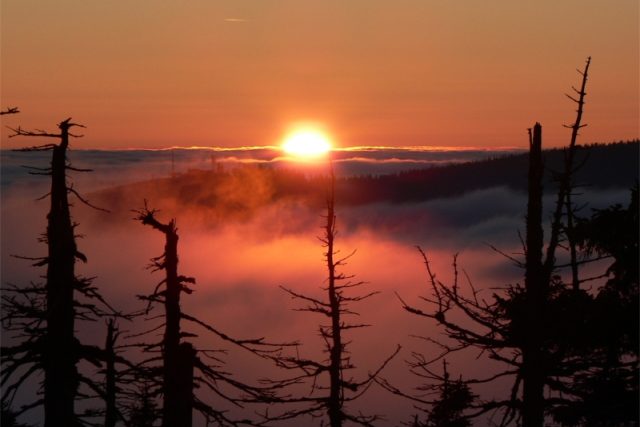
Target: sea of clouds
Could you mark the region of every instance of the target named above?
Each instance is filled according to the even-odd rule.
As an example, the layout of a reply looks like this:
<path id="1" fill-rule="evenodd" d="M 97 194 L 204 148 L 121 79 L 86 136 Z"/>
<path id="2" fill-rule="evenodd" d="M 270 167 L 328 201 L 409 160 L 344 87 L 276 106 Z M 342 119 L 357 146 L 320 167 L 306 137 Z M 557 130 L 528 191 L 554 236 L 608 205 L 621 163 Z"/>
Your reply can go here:
<path id="1" fill-rule="evenodd" d="M 395 205 L 384 203 L 337 208 L 337 247 L 344 255 L 356 250 L 343 269 L 366 283 L 363 288 L 381 292 L 353 308 L 361 314 L 359 321 L 373 326 L 349 333 L 355 377 L 363 377 L 400 344 L 403 349 L 383 373 L 385 377 L 408 393 L 421 384 L 419 379 L 409 373 L 405 362 L 416 351 L 432 357 L 439 349 L 417 336 L 443 339 L 442 330 L 431 322 L 403 311 L 399 298 L 429 311 L 429 305 L 419 298 L 429 295 L 427 276 L 416 244 L 426 251 L 439 280 L 449 284 L 453 279 L 452 258 L 458 252 L 458 263 L 475 286 L 488 296 L 497 288 L 521 281 L 523 271 L 488 245 L 517 257 L 522 251 L 518 233 L 522 232 L 527 196 L 502 186 L 450 198 Z M 275 341 L 300 340 L 302 356 L 319 357 L 322 343 L 317 333 L 319 317 L 293 309 L 301 307 L 281 290 L 280 285 L 320 298 L 325 280 L 323 250 L 316 236 L 320 235 L 324 211 L 286 199 L 263 207 L 251 215 L 230 220 L 219 226 L 210 228 L 202 221 L 203 213 L 174 207 L 157 213 L 163 222 L 175 216 L 180 232 L 180 272 L 196 278 L 195 294 L 183 296 L 182 308 L 228 333 L 241 337 L 265 336 Z M 133 220 L 135 206 L 116 206 L 113 214 L 93 211 L 75 199 L 73 209 L 81 251 L 88 256 L 88 263 L 77 265 L 80 274 L 91 277 L 112 305 L 124 310 L 137 310 L 143 305 L 135 295 L 150 292 L 162 278 L 146 269 L 150 258 L 161 254 L 164 247 L 161 234 Z M 274 149 L 254 148 L 238 150 L 184 150 L 72 151 L 69 156 L 75 167 L 95 169 L 93 173 L 73 173 L 74 187 L 89 197 L 99 190 L 131 182 L 160 178 L 194 169 L 226 168 L 249 162 L 270 164 L 276 167 L 309 168 L 320 174 L 327 165 L 291 162 Z M 31 175 L 21 165 L 47 167 L 48 152 L 23 153 L 2 151 L 1 268 L 3 283 L 25 284 L 40 280 L 45 271 L 12 255 L 42 256 L 47 248 L 37 241 L 46 226 L 47 200 L 34 200 L 47 192 L 47 177 Z M 363 149 L 336 152 L 333 159 L 339 174 L 377 174 L 496 156 L 513 152 L 478 150 Z M 379 426 L 395 426 L 411 419 L 414 405 L 375 387 L 351 408 L 387 417 Z M 279 374 L 276 370 L 256 362 L 196 328 L 190 328 L 200 336 L 192 339 L 199 347 L 231 350 L 226 357 L 230 371 L 249 381 Z M 450 359 L 452 376 L 478 377 L 495 367 L 470 351 Z M 580 199 L 591 203 L 585 210 L 627 202 L 627 188 L 586 191 Z M 102 346 L 105 328 L 100 322 L 80 328 L 80 333 L 87 342 Z M 509 381 L 475 390 L 487 398 L 504 396 Z M 544 199 L 547 213 L 554 206 L 551 192 Z M 122 328 L 132 332 L 139 330 L 140 325 L 122 323 Z M 41 415 L 36 411 L 24 420 L 37 421 Z"/>

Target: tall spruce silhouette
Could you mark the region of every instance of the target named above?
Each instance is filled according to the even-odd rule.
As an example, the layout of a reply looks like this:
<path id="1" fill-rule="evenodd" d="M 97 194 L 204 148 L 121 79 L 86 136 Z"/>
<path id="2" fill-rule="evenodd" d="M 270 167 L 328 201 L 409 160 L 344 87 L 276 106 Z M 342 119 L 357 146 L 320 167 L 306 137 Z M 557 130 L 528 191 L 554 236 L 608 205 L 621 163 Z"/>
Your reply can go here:
<path id="1" fill-rule="evenodd" d="M 284 411 L 278 414 L 271 412 L 265 413 L 265 420 L 272 421 L 293 419 L 307 415 L 326 419 L 331 427 L 340 427 L 346 422 L 369 426 L 380 417 L 376 415 L 352 414 L 344 405 L 361 397 L 369 388 L 386 365 L 400 350 L 400 345 L 375 371 L 369 372 L 363 379 L 356 379 L 350 376 L 348 372 L 356 368 L 347 349 L 346 331 L 371 326 L 363 323 L 351 323 L 346 320 L 347 316 L 358 315 L 350 305 L 376 295 L 377 290 L 351 296 L 348 292 L 363 286 L 364 282 L 354 280 L 354 276 L 344 274 L 339 270 L 355 252 L 343 257 L 339 257 L 339 251 L 336 247 L 335 177 L 331 163 L 326 202 L 327 206 L 323 235 L 320 239 L 325 250 L 324 254 L 327 271 L 326 287 L 322 290 L 327 293 L 325 298 L 317 298 L 302 294 L 286 287 L 281 288 L 295 300 L 303 302 L 306 306 L 297 310 L 320 314 L 327 319 L 328 324 L 320 324 L 319 333 L 324 343 L 327 359 L 323 360 L 306 359 L 297 354 L 293 356 L 282 355 L 274 359 L 281 368 L 300 372 L 286 380 L 273 382 L 277 388 L 286 389 L 302 384 L 312 387 L 308 396 L 296 396 L 294 391 L 288 396 L 277 398 L 280 403 L 299 404 L 293 409 Z"/>
<path id="2" fill-rule="evenodd" d="M 152 318 L 162 318 L 162 324 L 150 328 L 149 333 L 164 328 L 163 339 L 159 342 L 137 344 L 152 355 L 141 364 L 141 368 L 148 373 L 142 380 L 148 384 L 147 398 L 162 395 L 161 419 L 163 427 L 187 427 L 192 425 L 192 410 L 197 410 L 205 417 L 221 426 L 233 426 L 241 424 L 253 424 L 248 418 L 233 419 L 224 407 L 206 400 L 203 395 L 194 393 L 194 389 L 198 388 L 241 409 L 247 403 L 260 403 L 273 401 L 274 386 L 250 385 L 235 378 L 223 369 L 220 349 L 199 349 L 184 338 L 197 337 L 194 333 L 185 331 L 180 324 L 183 320 L 212 334 L 223 342 L 249 352 L 258 357 L 271 360 L 272 354 L 288 344 L 275 344 L 267 342 L 264 338 L 240 339 L 231 337 L 205 322 L 184 312 L 180 305 L 181 295 L 193 293 L 191 286 L 196 284 L 196 279 L 178 273 L 178 230 L 175 218 L 166 223 L 158 221 L 156 210 L 148 208 L 145 202 L 145 207 L 136 211 L 138 221 L 162 233 L 166 237 L 163 255 L 152 258 L 150 268 L 155 271 L 164 271 L 164 276 L 151 294 L 138 296 L 148 303 L 146 313 L 150 313 L 156 305 L 162 305 L 163 313 Z"/>
<path id="3" fill-rule="evenodd" d="M 433 305 L 430 310 L 419 309 L 402 301 L 404 308 L 409 312 L 432 319 L 443 326 L 450 342 L 438 342 L 443 352 L 430 359 L 424 359 L 422 363 L 425 368 L 451 353 L 471 348 L 481 350 L 492 359 L 503 363 L 507 368 L 488 377 L 467 379 L 467 383 L 488 382 L 507 377 L 513 378 L 512 392 L 504 399 L 476 403 L 468 416 L 476 416 L 499 408 L 504 410 L 501 426 L 516 420 L 525 427 L 542 427 L 546 416 L 557 409 L 571 406 L 579 397 L 576 389 L 580 376 L 585 375 L 599 363 L 588 350 L 598 346 L 593 333 L 596 327 L 589 312 L 594 296 L 581 288 L 581 284 L 600 277 L 581 277 L 578 267 L 600 258 L 579 257 L 579 241 L 576 229 L 577 216 L 572 197 L 575 186 L 574 175 L 580 165 L 576 164 L 576 140 L 579 129 L 586 125 L 581 124 L 590 58 L 588 58 L 582 75 L 581 89 L 575 89 L 579 98 L 570 97 L 578 106 L 569 146 L 565 150 L 564 170 L 556 174 L 558 187 L 557 196 L 551 219 L 550 236 L 545 250 L 543 230 L 543 186 L 542 127 L 537 123 L 530 132 L 528 187 L 528 199 L 523 260 L 504 254 L 512 261 L 524 269 L 524 285 L 512 285 L 494 292 L 491 299 L 483 298 L 469 280 L 469 291 L 462 291 L 458 283 L 458 266 L 454 259 L 454 282 L 448 285 L 438 280 L 430 267 L 426 253 L 420 249 L 431 282 L 431 296 L 425 299 Z M 570 280 L 564 281 L 561 276 L 564 269 L 569 269 Z M 630 364 L 637 367 L 637 356 Z M 462 323 L 457 315 L 465 316 Z M 557 261 L 568 257 L 568 262 Z"/>
<path id="4" fill-rule="evenodd" d="M 71 129 L 85 127 L 72 122 L 70 118 L 58 123 L 59 133 L 50 133 L 43 131 L 27 131 L 20 128 L 9 128 L 14 132 L 10 137 L 34 137 L 58 140 L 57 144 L 53 143 L 25 148 L 18 151 L 52 151 L 50 168 L 30 168 L 32 174 L 51 176 L 51 191 L 41 198 L 49 197 L 50 207 L 47 217 L 47 229 L 41 240 L 47 245 L 47 256 L 39 258 L 25 258 L 34 261 L 34 266 L 47 266 L 45 283 L 26 286 L 9 285 L 3 288 L 2 303 L 3 312 L 2 323 L 10 344 L 2 348 L 3 371 L 1 377 L 1 383 L 4 388 L 2 402 L 12 402 L 19 388 L 34 374 L 44 373 L 42 396 L 23 406 L 18 413 L 44 405 L 44 427 L 80 425 L 80 419 L 74 408 L 81 384 L 98 393 L 104 392 L 99 384 L 78 370 L 78 363 L 83 359 L 99 367 L 104 355 L 99 347 L 81 343 L 75 335 L 77 321 L 92 321 L 105 315 L 115 313 L 92 284 L 92 279 L 77 276 L 75 272 L 76 259 L 85 262 L 88 258 L 77 249 L 75 229 L 77 225 L 72 221 L 69 199 L 70 194 L 89 206 L 95 207 L 80 195 L 67 180 L 68 171 L 89 171 L 72 167 L 67 159 L 70 138 L 79 136 L 71 133 Z"/>
<path id="5" fill-rule="evenodd" d="M 436 400 L 434 401 L 431 409 L 428 414 L 424 427 L 469 427 L 471 423 L 464 413 L 473 402 L 476 397 L 471 391 L 469 385 L 465 383 L 462 379 L 455 380 L 451 380 L 450 375 L 447 369 L 447 362 L 443 359 L 443 373 L 434 387 L 429 388 L 437 392 Z"/>
<path id="6" fill-rule="evenodd" d="M 380 385 L 395 394 L 403 397 L 413 402 L 416 409 L 425 414 L 414 414 L 412 422 L 403 424 L 412 427 L 468 427 L 472 425 L 470 413 L 479 397 L 473 393 L 468 382 L 461 377 L 457 380 L 451 380 L 446 359 L 442 360 L 443 367 L 442 374 L 438 373 L 426 363 L 424 356 L 418 353 L 413 353 L 413 360 L 408 362 L 412 373 L 420 378 L 425 383 L 415 388 L 419 395 L 411 395 L 396 387 L 387 379 L 381 378 L 377 380 Z"/>
<path id="7" fill-rule="evenodd" d="M 619 204 L 600 210 L 595 210 L 590 218 L 576 218 L 575 241 L 581 259 L 605 259 L 611 262 L 603 275 L 607 282 L 594 292 L 575 291 L 569 295 L 568 316 L 577 317 L 584 325 L 582 329 L 574 328 L 569 344 L 573 347 L 574 356 L 584 364 L 583 369 L 577 371 L 572 382 L 562 384 L 564 395 L 573 397 L 563 401 L 553 409 L 552 414 L 555 420 L 565 426 L 617 426 L 638 425 L 640 409 L 639 382 L 639 291 L 638 266 L 639 252 L 638 237 L 639 233 L 638 188 L 636 183 L 631 192 L 631 200 L 626 209 Z"/>

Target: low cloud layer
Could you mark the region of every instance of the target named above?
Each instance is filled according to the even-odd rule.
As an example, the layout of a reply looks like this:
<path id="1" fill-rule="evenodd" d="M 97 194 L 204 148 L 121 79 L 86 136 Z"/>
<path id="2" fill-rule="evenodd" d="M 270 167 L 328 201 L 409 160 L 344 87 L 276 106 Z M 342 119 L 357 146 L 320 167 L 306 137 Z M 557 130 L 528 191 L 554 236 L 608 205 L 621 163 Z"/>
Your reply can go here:
<path id="1" fill-rule="evenodd" d="M 384 374 L 408 392 L 420 382 L 408 373 L 405 361 L 413 350 L 432 356 L 438 350 L 414 335 L 441 337 L 441 330 L 431 323 L 404 312 L 395 293 L 410 303 L 420 304 L 419 296 L 428 294 L 426 273 L 415 244 L 425 248 L 439 279 L 448 284 L 452 279 L 452 255 L 459 252 L 459 263 L 478 288 L 488 289 L 520 281 L 522 272 L 502 256 L 486 246 L 493 243 L 506 253 L 521 253 L 517 232 L 522 229 L 527 196 L 504 187 L 495 187 L 454 197 L 404 204 L 375 203 L 358 206 L 338 206 L 338 248 L 345 254 L 357 250 L 344 269 L 366 283 L 366 288 L 382 292 L 356 308 L 373 327 L 352 333 L 352 357 L 362 376 L 401 343 L 403 351 Z M 317 355 L 321 346 L 317 333 L 318 318 L 292 310 L 297 307 L 278 286 L 284 285 L 320 297 L 325 278 L 322 248 L 316 237 L 321 233 L 324 209 L 296 199 L 273 200 L 269 183 L 256 180 L 250 201 L 234 193 L 234 187 L 228 187 L 226 197 L 251 208 L 247 214 L 225 217 L 213 206 L 191 205 L 187 207 L 171 199 L 149 200 L 164 209 L 158 215 L 163 221 L 176 216 L 180 234 L 180 271 L 197 279 L 194 294 L 183 298 L 184 310 L 216 325 L 223 330 L 242 337 L 266 336 L 274 340 L 301 340 L 303 354 Z M 150 292 L 161 277 L 145 269 L 149 259 L 162 253 L 162 235 L 132 220 L 132 208 L 140 207 L 146 194 L 139 194 L 139 205 L 114 204 L 112 214 L 96 212 L 75 201 L 74 217 L 80 224 L 77 231 L 84 236 L 77 244 L 90 261 L 79 266 L 80 274 L 97 277 L 95 283 L 112 304 L 126 311 L 142 307 L 135 295 Z M 44 271 L 10 255 L 41 256 L 47 248 L 36 241 L 45 228 L 47 201 L 33 202 L 46 186 L 46 179 L 30 186 L 14 175 L 3 176 L 1 263 L 2 283 L 24 284 L 39 280 Z M 128 182 L 148 178 L 150 174 L 166 175 L 170 152 L 147 154 L 122 152 L 110 153 L 102 166 L 102 153 L 74 152 L 77 166 L 101 164 L 92 178 L 78 178 L 78 187 L 94 195 L 117 175 Z M 414 412 L 412 405 L 376 389 L 356 407 L 388 417 L 380 426 L 394 426 Z M 589 191 L 580 198 L 590 201 L 592 208 L 627 202 L 628 190 Z M 229 357 L 230 369 L 252 379 L 276 373 L 232 353 Z M 485 369 L 469 354 L 452 361 L 452 373 L 472 375 Z M 104 332 L 101 323 L 81 331 L 91 343 L 101 345 Z M 199 338 L 194 339 L 199 346 L 209 348 L 221 345 L 198 329 Z M 548 213 L 554 204 L 551 194 L 543 200 Z M 505 390 L 490 387 L 482 392 L 499 395 Z M 24 161 L 24 157 L 12 157 L 11 168 Z M 189 165 L 187 152 L 179 165 Z M 124 325 L 134 332 L 140 325 Z"/>
<path id="2" fill-rule="evenodd" d="M 75 180 L 92 187 L 101 187 L 144 179 L 160 178 L 194 169 L 210 169 L 220 167 L 231 167 L 242 164 L 269 164 L 274 166 L 326 173 L 326 165 L 323 160 L 318 163 L 310 162 L 301 163 L 289 158 L 277 147 L 241 147 L 236 149 L 207 148 L 148 150 L 73 150 L 69 156 L 75 166 L 94 169 L 94 174 L 77 176 Z M 450 149 L 399 147 L 359 147 L 333 151 L 332 156 L 338 172 L 344 175 L 366 173 L 390 173 L 442 164 L 476 160 L 522 151 L 513 149 Z M 38 181 L 38 178 L 27 179 L 25 169 L 21 166 L 47 167 L 50 152 L 18 152 L 3 150 L 0 153 L 2 165 L 2 189 L 19 183 Z"/>

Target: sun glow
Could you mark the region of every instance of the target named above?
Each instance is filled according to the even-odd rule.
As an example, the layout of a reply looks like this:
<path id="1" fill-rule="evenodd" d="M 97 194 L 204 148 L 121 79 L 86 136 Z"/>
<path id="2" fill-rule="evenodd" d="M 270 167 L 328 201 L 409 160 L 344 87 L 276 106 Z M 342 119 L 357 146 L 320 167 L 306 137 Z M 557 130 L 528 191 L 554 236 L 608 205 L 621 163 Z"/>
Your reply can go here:
<path id="1" fill-rule="evenodd" d="M 332 146 L 330 139 L 324 132 L 316 128 L 305 127 L 303 128 L 298 128 L 294 130 L 286 136 L 282 144 L 282 148 L 284 152 L 295 157 L 306 158 L 313 158 L 322 156 L 326 154 L 331 150 Z"/>

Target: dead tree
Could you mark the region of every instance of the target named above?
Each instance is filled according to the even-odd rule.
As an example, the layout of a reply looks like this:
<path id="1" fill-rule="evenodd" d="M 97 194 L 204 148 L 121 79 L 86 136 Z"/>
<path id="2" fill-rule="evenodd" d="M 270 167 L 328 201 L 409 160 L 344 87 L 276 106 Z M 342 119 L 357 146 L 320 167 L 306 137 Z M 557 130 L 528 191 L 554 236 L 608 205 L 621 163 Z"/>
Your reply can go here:
<path id="1" fill-rule="evenodd" d="M 100 408 L 91 409 L 89 412 L 94 420 L 92 424 L 107 427 L 114 427 L 118 422 L 122 422 L 126 425 L 135 425 L 136 422 L 140 422 L 139 416 L 144 412 L 152 426 L 156 419 L 151 416 L 152 413 L 150 403 L 151 396 L 145 393 L 148 389 L 145 379 L 148 375 L 148 371 L 144 366 L 140 366 L 130 358 L 139 348 L 122 342 L 121 336 L 129 331 L 120 329 L 116 321 L 118 317 L 114 316 L 107 319 L 107 332 L 102 357 L 103 367 L 96 373 L 95 378 L 103 378 L 103 384 L 101 389 L 94 388 L 97 397 L 103 403 Z M 133 323 L 142 316 L 140 311 L 119 316 Z"/>
<path id="2" fill-rule="evenodd" d="M 543 316 L 545 305 L 549 297 L 549 282 L 544 276 L 542 261 L 543 241 L 542 218 L 542 200 L 543 192 L 542 183 L 543 171 L 542 148 L 542 129 L 540 124 L 536 123 L 533 129 L 529 153 L 528 198 L 526 221 L 526 239 L 524 300 L 525 319 L 523 323 L 522 338 L 518 337 L 522 358 L 519 375 L 522 380 L 522 405 L 521 410 L 524 427 L 542 426 L 544 419 L 544 403 L 545 365 L 543 343 L 543 327 L 544 323 Z"/>
<path id="3" fill-rule="evenodd" d="M 34 266 L 47 266 L 45 284 L 32 284 L 27 287 L 9 286 L 4 289 L 2 327 L 19 343 L 2 348 L 3 371 L 0 383 L 5 387 L 3 400 L 11 401 L 19 387 L 36 372 L 44 372 L 43 397 L 22 407 L 21 412 L 44 404 L 45 427 L 62 425 L 73 426 L 80 423 L 73 407 L 81 383 L 97 390 L 96 383 L 78 371 L 77 364 L 82 359 L 99 366 L 102 353 L 97 347 L 81 344 L 75 336 L 76 320 L 94 320 L 109 312 L 113 314 L 114 310 L 105 302 L 89 278 L 78 277 L 75 273 L 76 260 L 87 261 L 86 256 L 79 251 L 76 244 L 75 225 L 72 220 L 70 211 L 69 194 L 73 194 L 81 201 L 91 206 L 67 181 L 67 171 L 86 171 L 71 166 L 66 159 L 70 138 L 79 136 L 70 132 L 73 127 L 85 127 L 66 119 L 58 124 L 59 133 L 50 133 L 43 131 L 26 131 L 20 128 L 10 128 L 14 133 L 10 136 L 40 137 L 53 139 L 59 142 L 26 148 L 19 151 L 52 151 L 51 166 L 47 168 L 30 168 L 32 174 L 51 176 L 51 189 L 47 195 L 50 201 L 47 229 L 41 240 L 47 244 L 48 250 L 47 256 L 39 258 L 26 258 L 34 261 Z"/>
<path id="4" fill-rule="evenodd" d="M 328 360 L 320 361 L 301 358 L 299 355 L 289 357 L 281 356 L 276 361 L 279 366 L 288 370 L 300 371 L 298 375 L 277 383 L 279 387 L 285 388 L 295 384 L 311 383 L 311 396 L 281 398 L 278 402 L 303 404 L 301 408 L 285 411 L 278 415 L 265 414 L 265 420 L 270 421 L 291 419 L 306 415 L 317 417 L 326 416 L 331 427 L 341 427 L 344 422 L 352 422 L 369 427 L 379 416 L 348 413 L 345 404 L 362 396 L 369 388 L 386 365 L 400 350 L 399 346 L 377 369 L 360 380 L 348 376 L 347 372 L 355 368 L 348 350 L 345 332 L 350 330 L 370 326 L 362 323 L 350 323 L 345 320 L 346 316 L 357 315 L 349 305 L 364 300 L 378 293 L 374 291 L 354 296 L 347 295 L 347 291 L 363 286 L 364 282 L 351 280 L 355 277 L 338 271 L 355 252 L 338 259 L 339 251 L 335 248 L 336 228 L 335 197 L 335 177 L 331 169 L 327 206 L 326 222 L 323 227 L 324 234 L 320 239 L 324 248 L 327 273 L 326 299 L 320 299 L 301 294 L 291 289 L 282 287 L 292 298 L 303 302 L 307 305 L 299 310 L 320 314 L 328 320 L 328 324 L 321 324 L 318 330 L 323 340 Z"/>
<path id="5" fill-rule="evenodd" d="M 181 320 L 194 324 L 227 343 L 252 353 L 258 357 L 269 359 L 286 344 L 270 344 L 262 338 L 241 340 L 233 338 L 210 325 L 182 311 L 179 300 L 183 293 L 190 294 L 194 291 L 189 285 L 195 285 L 196 279 L 178 274 L 178 243 L 179 237 L 175 219 L 164 224 L 156 219 L 156 211 L 145 207 L 137 211 L 137 220 L 164 234 L 165 238 L 164 252 L 161 256 L 153 258 L 150 267 L 155 271 L 164 271 L 165 276 L 150 295 L 138 296 L 148 303 L 146 314 L 157 304 L 161 304 L 164 310 L 162 324 L 149 330 L 153 331 L 164 328 L 162 342 L 133 344 L 152 354 L 142 365 L 149 365 L 147 381 L 151 384 L 151 395 L 162 395 L 162 427 L 187 427 L 192 424 L 192 410 L 197 410 L 206 417 L 215 421 L 221 426 L 232 426 L 251 423 L 249 419 L 234 420 L 227 415 L 225 410 L 210 404 L 194 393 L 194 387 L 203 388 L 241 409 L 245 403 L 257 403 L 273 400 L 273 386 L 253 386 L 237 380 L 207 360 L 219 365 L 221 361 L 218 350 L 203 349 L 199 350 L 182 338 L 198 336 L 181 329 Z M 158 349 L 162 354 L 156 356 Z"/>
<path id="6" fill-rule="evenodd" d="M 582 123 L 582 119 L 585 101 L 588 72 L 592 57 L 588 57 L 583 71 L 577 70 L 582 76 L 582 82 L 580 90 L 572 88 L 579 98 L 566 94 L 568 98 L 577 104 L 576 117 L 575 122 L 571 125 L 564 126 L 572 129 L 571 139 L 569 145 L 564 152 L 564 170 L 557 175 L 558 187 L 556 204 L 552 219 L 550 240 L 547 249 L 544 264 L 544 281 L 549 282 L 556 265 L 556 251 L 564 232 L 569 247 L 573 289 L 578 291 L 580 284 L 578 273 L 578 265 L 576 245 L 576 239 L 574 235 L 574 229 L 575 213 L 572 201 L 572 192 L 575 186 L 573 179 L 575 172 L 580 168 L 575 165 L 576 144 L 579 130 L 587 125 Z M 563 223 L 563 213 L 566 217 L 566 224 Z"/>
<path id="7" fill-rule="evenodd" d="M 503 422 L 511 421 L 517 408 L 521 410 L 525 426 L 541 426 L 544 415 L 544 376 L 541 328 L 544 305 L 548 295 L 548 286 L 543 283 L 542 253 L 543 249 L 542 208 L 542 181 L 544 169 L 542 155 L 542 126 L 537 122 L 529 131 L 529 143 L 528 199 L 526 219 L 525 284 L 524 289 L 515 287 L 509 290 L 510 297 L 518 302 L 515 310 L 521 310 L 517 319 L 509 318 L 513 313 L 502 313 L 506 310 L 516 311 L 508 306 L 512 301 L 497 297 L 488 303 L 478 298 L 476 290 L 471 286 L 472 297 L 468 298 L 459 293 L 457 256 L 454 256 L 454 283 L 450 288 L 437 280 L 425 252 L 418 248 L 427 270 L 432 291 L 432 298 L 424 298 L 435 305 L 435 313 L 427 312 L 409 305 L 401 299 L 404 308 L 411 313 L 434 319 L 445 327 L 447 335 L 457 341 L 457 347 L 430 340 L 444 351 L 433 359 L 428 360 L 418 353 L 414 354 L 410 367 L 413 373 L 428 380 L 441 380 L 429 366 L 450 353 L 472 347 L 479 348 L 489 353 L 491 358 L 505 362 L 511 367 L 500 373 L 498 377 L 516 375 L 514 391 L 522 384 L 523 394 L 520 403 L 513 392 L 509 400 L 476 405 L 474 416 L 479 415 L 498 406 L 503 406 L 507 408 Z M 419 403 L 436 407 L 437 401 L 417 397 L 401 390 L 384 379 L 380 384 L 393 393 Z M 448 319 L 448 312 L 458 308 L 473 322 L 477 329 L 470 329 Z M 517 358 L 509 359 L 501 354 L 511 348 L 517 351 Z M 468 379 L 467 384 L 482 383 L 496 378 Z"/>
<path id="8" fill-rule="evenodd" d="M 70 426 L 74 421 L 74 403 L 79 381 L 76 365 L 77 357 L 69 356 L 70 350 L 76 346 L 74 331 L 75 316 L 74 309 L 74 289 L 75 275 L 74 266 L 76 258 L 84 259 L 84 255 L 79 255 L 75 242 L 75 238 L 69 208 L 66 180 L 66 151 L 68 146 L 69 130 L 74 124 L 68 121 L 61 123 L 60 144 L 53 148 L 52 167 L 51 210 L 48 216 L 47 240 L 49 244 L 47 280 L 47 334 L 45 342 L 47 356 L 44 360 L 45 374 L 45 396 L 45 426 L 53 425 L 52 420 Z"/>
<path id="9" fill-rule="evenodd" d="M 536 124 L 530 132 L 529 185 L 523 262 L 509 255 L 505 255 L 524 269 L 524 286 L 516 284 L 495 292 L 490 299 L 481 298 L 469 279 L 469 293 L 460 290 L 457 263 L 454 258 L 454 283 L 448 286 L 438 280 L 430 267 L 426 253 L 420 250 L 429 277 L 432 295 L 425 299 L 433 305 L 433 310 L 423 310 L 402 302 L 405 309 L 412 313 L 433 319 L 442 326 L 453 344 L 434 341 L 443 351 L 435 357 L 423 360 L 420 366 L 426 368 L 450 353 L 467 349 L 479 349 L 492 359 L 505 363 L 505 369 L 486 378 L 468 379 L 467 384 L 492 381 L 498 378 L 513 377 L 513 386 L 507 399 L 477 403 L 475 416 L 500 408 L 505 411 L 500 425 L 505 425 L 517 419 L 525 427 L 541 427 L 550 408 L 570 401 L 568 383 L 580 372 L 588 368 L 591 362 L 578 354 L 577 348 L 581 345 L 572 335 L 583 336 L 585 320 L 583 311 L 590 298 L 585 292 L 579 292 L 578 262 L 572 231 L 573 208 L 571 194 L 574 185 L 576 141 L 582 118 L 586 84 L 590 62 L 589 58 L 582 73 L 582 85 L 577 98 L 569 97 L 579 104 L 576 120 L 572 127 L 571 142 L 565 152 L 564 171 L 559 175 L 557 198 L 551 221 L 551 231 L 545 252 L 543 233 L 542 180 L 544 168 L 542 156 L 542 134 L 540 125 Z M 557 252 L 564 247 L 563 242 L 568 242 L 569 262 L 565 267 L 571 267 L 571 296 L 566 291 L 567 287 L 558 273 L 561 266 L 557 261 Z M 450 311 L 456 311 L 466 318 L 465 322 L 454 321 Z"/>
<path id="10" fill-rule="evenodd" d="M 177 418 L 181 414 L 175 409 L 182 406 L 187 397 L 182 394 L 179 386 L 180 382 L 179 372 L 180 366 L 179 350 L 180 346 L 180 294 L 191 290 L 186 287 L 186 283 L 195 283 L 195 279 L 186 277 L 178 277 L 178 234 L 174 219 L 167 224 L 163 224 L 157 221 L 151 213 L 139 219 L 143 224 L 151 226 L 165 235 L 165 240 L 164 254 L 162 260 L 156 260 L 156 267 L 164 269 L 166 273 L 164 294 L 165 324 L 164 338 L 162 342 L 163 372 L 163 397 L 162 426 L 170 426 L 191 425 L 185 423 L 184 419 Z M 191 395 L 191 388 L 187 391 Z"/>
<path id="11" fill-rule="evenodd" d="M 421 358 L 414 367 L 430 372 L 430 365 L 455 352 L 467 349 L 479 349 L 492 359 L 505 363 L 507 368 L 486 378 L 469 378 L 467 384 L 482 383 L 505 377 L 514 377 L 513 387 L 509 396 L 503 400 L 476 403 L 468 417 L 474 417 L 499 408 L 505 409 L 501 425 L 506 425 L 518 417 L 526 427 L 541 427 L 544 418 L 545 402 L 543 393 L 549 371 L 544 345 L 545 339 L 546 319 L 544 315 L 545 303 L 548 303 L 549 285 L 543 283 L 541 208 L 542 190 L 541 127 L 536 123 L 531 139 L 529 178 L 529 199 L 527 211 L 526 261 L 519 264 L 525 268 L 525 287 L 517 285 L 504 289 L 504 295 L 495 293 L 492 299 L 486 300 L 478 295 L 479 291 L 468 280 L 469 296 L 460 289 L 457 260 L 454 256 L 454 283 L 449 285 L 438 280 L 431 268 L 427 254 L 420 248 L 420 252 L 427 269 L 432 295 L 423 299 L 433 305 L 433 310 L 426 311 L 412 306 L 401 300 L 404 308 L 410 313 L 433 319 L 443 327 L 447 336 L 453 340 L 453 344 L 431 340 L 441 348 L 442 352 L 430 359 Z M 457 311 L 467 317 L 471 326 L 452 320 L 451 311 Z M 390 391 L 400 394 L 396 388 L 386 385 Z"/>
<path id="12" fill-rule="evenodd" d="M 164 270 L 166 275 L 164 282 L 165 288 L 162 293 L 164 297 L 165 321 L 164 337 L 162 342 L 163 372 L 162 390 L 163 398 L 163 410 L 162 414 L 163 426 L 191 426 L 190 417 L 192 407 L 190 406 L 193 384 L 186 384 L 181 375 L 181 369 L 185 362 L 191 365 L 192 371 L 193 362 L 189 360 L 182 360 L 182 356 L 194 350 L 185 349 L 191 345 L 184 342 L 185 351 L 181 351 L 180 334 L 180 294 L 183 292 L 192 293 L 187 284 L 195 284 L 195 279 L 178 275 L 178 255 L 177 251 L 178 237 L 175 219 L 164 225 L 155 219 L 154 213 L 150 211 L 138 218 L 144 225 L 148 225 L 161 232 L 165 235 L 165 250 L 162 257 L 154 260 L 156 268 Z M 189 420 L 185 419 L 187 411 Z"/>

